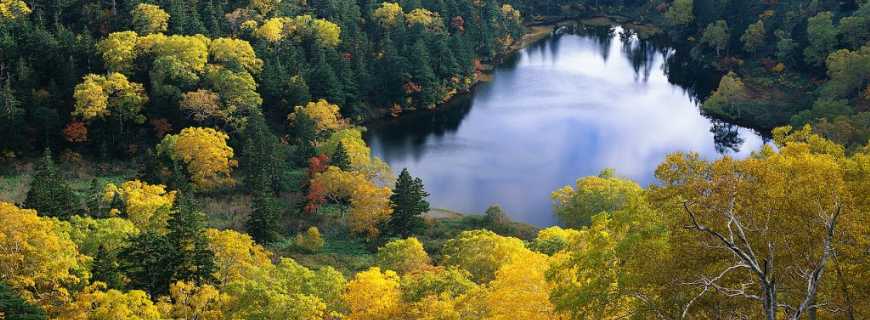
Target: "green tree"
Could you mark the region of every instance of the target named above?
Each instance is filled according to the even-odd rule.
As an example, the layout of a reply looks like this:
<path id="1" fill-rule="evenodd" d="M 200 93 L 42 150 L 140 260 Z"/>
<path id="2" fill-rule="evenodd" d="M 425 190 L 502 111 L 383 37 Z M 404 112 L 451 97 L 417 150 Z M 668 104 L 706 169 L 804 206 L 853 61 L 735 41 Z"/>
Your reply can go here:
<path id="1" fill-rule="evenodd" d="M 316 125 L 314 120 L 304 112 L 300 112 L 294 119 L 292 124 L 291 137 L 296 148 L 295 152 L 296 166 L 303 167 L 307 166 L 308 159 L 317 155 L 315 146 L 314 144 L 317 136 Z"/>
<path id="2" fill-rule="evenodd" d="M 421 178 L 412 178 L 407 169 L 403 169 L 399 176 L 392 194 L 390 197 L 390 204 L 393 212 L 388 221 L 387 225 L 388 233 L 405 237 L 412 234 L 421 226 L 422 220 L 420 216 L 429 210 L 429 203 L 425 200 L 429 194 L 425 192 Z"/>
<path id="3" fill-rule="evenodd" d="M 766 36 L 765 26 L 763 20 L 758 20 L 757 22 L 750 25 L 749 26 L 741 37 L 741 41 L 742 41 L 744 45 L 744 49 L 748 52 L 755 53 L 764 45 Z"/>
<path id="4" fill-rule="evenodd" d="M 125 285 L 125 280 L 123 274 L 120 269 L 120 265 L 115 254 L 105 249 L 105 247 L 101 245 L 98 249 L 91 266 L 92 281 L 99 281 L 105 283 L 109 289 L 123 289 Z"/>
<path id="5" fill-rule="evenodd" d="M 819 13 L 815 16 L 808 19 L 807 26 L 807 38 L 809 45 L 804 50 L 805 61 L 810 65 L 819 66 L 823 65 L 827 57 L 835 48 L 838 42 L 837 40 L 838 32 L 832 21 L 833 17 L 832 13 L 827 11 Z"/>
<path id="6" fill-rule="evenodd" d="M 346 148 L 345 148 L 343 143 L 339 142 L 334 153 L 333 154 L 330 160 L 330 164 L 337 167 L 343 171 L 347 171 L 351 170 L 351 164 L 350 157 L 347 152 Z"/>
<path id="7" fill-rule="evenodd" d="M 728 25 L 725 20 L 718 20 L 710 24 L 704 30 L 702 37 L 701 42 L 707 45 L 715 50 L 717 57 L 720 56 L 721 51 L 726 50 L 728 45 L 729 39 L 730 38 Z"/>
<path id="8" fill-rule="evenodd" d="M 58 171 L 52 158 L 50 149 L 46 149 L 42 159 L 37 165 L 31 186 L 27 194 L 24 204 L 24 208 L 34 209 L 41 215 L 66 219 L 73 215 L 79 208 L 79 200 L 68 185 L 65 179 Z"/>
<path id="9" fill-rule="evenodd" d="M 43 309 L 38 306 L 29 303 L 23 299 L 11 288 L 4 282 L 0 282 L 0 317 L 7 320 L 44 320 L 48 318 Z"/>
<path id="10" fill-rule="evenodd" d="M 264 244 L 276 241 L 279 237 L 279 231 L 280 207 L 276 199 L 267 190 L 256 190 L 252 204 L 252 211 L 246 223 L 246 229 L 253 239 L 259 243 Z"/>
<path id="11" fill-rule="evenodd" d="M 205 234 L 205 215 L 197 209 L 189 191 L 183 191 L 176 199 L 171 218 L 168 222 L 168 232 L 166 236 L 173 247 L 171 263 L 166 267 L 174 271 L 172 281 L 194 281 L 199 284 L 212 279 L 212 273 L 215 269 L 214 254 L 208 246 L 208 240 Z"/>
<path id="12" fill-rule="evenodd" d="M 420 87 L 418 95 L 418 106 L 426 108 L 434 107 L 439 99 L 437 82 L 433 71 L 430 64 L 429 50 L 421 38 L 415 42 L 409 55 L 409 61 L 414 82 Z"/>
<path id="13" fill-rule="evenodd" d="M 693 0 L 675 0 L 671 5 L 668 10 L 665 14 L 665 16 L 672 25 L 679 26 L 684 26 L 690 24 L 694 20 L 693 9 Z"/>
<path id="14" fill-rule="evenodd" d="M 173 261 L 175 248 L 166 236 L 153 232 L 146 232 L 132 238 L 129 244 L 119 252 L 118 257 L 122 272 L 128 277 L 130 287 L 142 289 L 154 296 L 167 293 L 174 274 Z"/>
<path id="15" fill-rule="evenodd" d="M 281 162 L 279 158 L 280 153 L 280 144 L 278 138 L 271 132 L 262 115 L 256 114 L 248 117 L 248 124 L 245 128 L 244 133 L 244 141 L 240 158 L 240 165 L 242 173 L 245 178 L 246 186 L 252 191 L 267 188 L 273 188 L 278 180 L 278 172 Z"/>

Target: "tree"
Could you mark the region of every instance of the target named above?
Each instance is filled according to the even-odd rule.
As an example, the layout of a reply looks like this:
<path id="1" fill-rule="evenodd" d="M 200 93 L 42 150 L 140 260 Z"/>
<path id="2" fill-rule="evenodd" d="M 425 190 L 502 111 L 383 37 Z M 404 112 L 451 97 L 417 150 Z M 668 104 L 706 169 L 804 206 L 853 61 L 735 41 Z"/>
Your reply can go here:
<path id="1" fill-rule="evenodd" d="M 694 20 L 693 9 L 693 0 L 675 0 L 668 9 L 668 10 L 665 14 L 665 16 L 672 25 L 680 26 L 684 26 L 689 24 Z"/>
<path id="2" fill-rule="evenodd" d="M 75 297 L 75 302 L 68 306 L 60 318 L 67 319 L 85 319 L 102 320 L 125 319 L 158 320 L 162 318 L 158 309 L 153 303 L 146 292 L 139 290 L 133 290 L 125 292 L 113 289 L 106 290 L 105 283 L 96 283 L 87 287 Z"/>
<path id="3" fill-rule="evenodd" d="M 67 231 L 71 240 L 76 243 L 80 253 L 93 257 L 97 255 L 101 247 L 106 251 L 115 252 L 126 245 L 126 241 L 130 237 L 138 235 L 140 231 L 135 224 L 126 219 L 114 217 L 97 219 L 85 216 L 73 216 L 69 221 L 69 228 Z"/>
<path id="4" fill-rule="evenodd" d="M 277 201 L 268 190 L 256 190 L 252 204 L 252 211 L 246 223 L 246 229 L 256 242 L 263 244 L 269 243 L 278 240 L 280 236 L 280 227 L 279 223 L 280 213 L 280 207 Z"/>
<path id="5" fill-rule="evenodd" d="M 808 19 L 807 26 L 807 38 L 810 44 L 804 50 L 805 61 L 811 65 L 818 66 L 822 65 L 829 54 L 833 51 L 837 44 L 837 38 L 838 32 L 832 21 L 833 17 L 831 12 L 826 11 L 818 14 Z"/>
<path id="6" fill-rule="evenodd" d="M 364 174 L 357 172 L 345 172 L 330 165 L 325 172 L 315 174 L 311 184 L 321 186 L 325 195 L 333 200 L 350 199 L 350 214 L 348 218 L 348 223 L 352 232 L 365 235 L 370 239 L 376 239 L 381 232 L 378 228 L 384 222 L 388 220 L 392 211 L 389 198 L 390 190 L 385 187 L 380 187 L 368 180 Z"/>
<path id="7" fill-rule="evenodd" d="M 551 320 L 564 319 L 556 313 L 554 305 L 550 301 L 550 291 L 553 285 L 547 281 L 545 274 L 548 264 L 548 256 L 531 252 L 499 268 L 495 275 L 495 279 L 489 283 L 485 296 L 484 302 L 486 306 L 487 319 L 522 319 Z"/>
<path id="8" fill-rule="evenodd" d="M 130 12 L 133 28 L 137 33 L 144 35 L 155 33 L 162 33 L 167 31 L 170 15 L 163 10 L 159 6 L 150 4 L 140 3 Z"/>
<path id="9" fill-rule="evenodd" d="M 323 99 L 313 102 L 309 102 L 304 106 L 296 106 L 293 112 L 288 117 L 291 124 L 295 124 L 303 112 L 309 119 L 313 120 L 315 130 L 319 133 L 326 131 L 334 131 L 348 127 L 347 121 L 343 119 L 339 113 L 340 109 L 338 105 L 332 104 Z M 304 119 L 298 121 L 305 121 Z"/>
<path id="10" fill-rule="evenodd" d="M 522 255 L 531 253 L 524 245 L 522 241 L 516 238 L 500 236 L 488 230 L 471 230 L 460 233 L 458 237 L 448 240 L 445 244 L 442 251 L 442 264 L 448 266 L 457 266 L 471 273 L 471 279 L 478 283 L 485 283 L 494 279 L 497 270 Z"/>
<path id="11" fill-rule="evenodd" d="M 5 252 L 0 257 L 0 280 L 16 290 L 25 300 L 35 302 L 53 312 L 55 308 L 67 302 L 68 293 L 64 285 L 78 283 L 84 279 L 78 277 L 86 270 L 84 266 L 85 257 L 79 254 L 75 244 L 69 238 L 67 234 L 62 232 L 61 222 L 51 218 L 39 217 L 36 211 L 28 209 L 21 209 L 8 202 L 0 202 L 0 252 Z"/>
<path id="12" fill-rule="evenodd" d="M 213 279 L 212 274 L 215 270 L 215 254 L 209 247 L 208 239 L 205 233 L 205 214 L 197 209 L 191 195 L 183 194 L 177 200 L 167 227 L 168 231 L 166 237 L 173 247 L 171 263 L 163 267 L 173 270 L 172 281 L 192 281 L 198 284 L 204 283 Z"/>
<path id="13" fill-rule="evenodd" d="M 536 238 L 534 240 L 529 246 L 532 250 L 546 254 L 551 256 L 561 251 L 569 248 L 569 244 L 577 237 L 581 234 L 576 229 L 566 229 L 556 226 L 552 226 L 539 231 Z"/>
<path id="14" fill-rule="evenodd" d="M 97 44 L 97 49 L 100 53 L 107 68 L 112 72 L 128 73 L 133 71 L 133 67 L 134 61 L 139 54 L 138 46 L 139 42 L 139 37 L 137 33 L 133 31 L 124 31 L 111 33 Z M 101 89 L 96 88 L 97 84 L 90 84 L 85 82 L 81 85 L 87 85 L 88 91 L 93 92 Z"/>
<path id="15" fill-rule="evenodd" d="M 142 289 L 153 295 L 163 294 L 167 293 L 175 272 L 175 248 L 166 236 L 152 232 L 146 232 L 130 239 L 129 244 L 118 253 L 118 257 L 121 270 L 129 280 L 129 287 Z"/>
<path id="16" fill-rule="evenodd" d="M 129 81 L 125 75 L 116 72 L 104 76 L 89 74 L 84 77 L 82 83 L 76 86 L 74 95 L 75 105 L 74 115 L 86 120 L 102 119 L 111 116 L 121 123 L 123 133 L 123 122 L 132 121 L 138 124 L 144 123 L 145 117 L 140 114 L 142 107 L 147 103 L 148 99 L 141 84 Z"/>
<path id="17" fill-rule="evenodd" d="M 430 261 L 429 257 L 422 245 L 415 237 L 390 241 L 385 246 L 378 248 L 377 259 L 377 265 L 384 270 L 391 270 L 401 274 L 405 274 L 420 270 L 429 265 Z"/>
<path id="18" fill-rule="evenodd" d="M 413 233 L 421 227 L 422 223 L 421 215 L 429 211 L 429 204 L 425 199 L 429 194 L 424 191 L 422 180 L 419 178 L 414 178 L 409 174 L 406 168 L 400 174 L 390 197 L 390 205 L 393 211 L 387 224 L 387 228 L 391 234 L 397 235 L 405 237 Z"/>
<path id="19" fill-rule="evenodd" d="M 378 267 L 373 267 L 368 270 L 358 273 L 347 285 L 347 289 L 343 297 L 349 308 L 350 313 L 346 316 L 348 320 L 382 320 L 393 319 L 400 315 L 401 309 L 401 293 L 399 289 L 399 276 L 393 271 L 387 270 L 383 272 Z"/>
<path id="20" fill-rule="evenodd" d="M 788 319 L 815 318 L 820 306 L 829 304 L 834 277 L 843 277 L 830 270 L 834 264 L 834 251 L 841 241 L 861 236 L 852 227 L 857 209 L 851 184 L 854 179 L 867 179 L 866 174 L 848 170 L 850 160 L 846 158 L 842 147 L 816 135 L 807 127 L 793 132 L 790 127 L 774 129 L 774 138 L 779 150 L 767 147 L 754 157 L 741 160 L 725 158 L 711 162 L 701 160 L 697 154 L 673 154 L 656 171 L 662 187 L 655 187 L 656 199 L 662 199 L 661 206 L 676 218 L 669 229 L 674 243 L 681 244 L 673 249 L 675 261 L 691 261 L 692 269 L 681 272 L 674 281 L 687 284 L 697 298 L 687 301 L 684 313 L 694 314 L 702 312 L 705 294 L 730 302 L 731 297 L 747 298 L 744 304 L 736 304 L 734 312 L 755 314 L 757 318 L 776 319 L 783 316 Z"/>
<path id="21" fill-rule="evenodd" d="M 206 233 L 209 243 L 210 250 L 214 253 L 215 269 L 213 274 L 219 284 L 225 285 L 235 281 L 246 280 L 253 279 L 263 269 L 272 265 L 271 260 L 271 253 L 261 246 L 255 243 L 249 235 L 230 230 L 225 230 L 221 231 L 213 229 L 207 229 Z"/>
<path id="22" fill-rule="evenodd" d="M 119 263 L 115 252 L 111 252 L 105 249 L 105 247 L 101 245 L 94 257 L 91 266 L 92 281 L 105 283 L 106 287 L 112 289 L 123 289 L 126 283 L 126 279 L 121 271 Z"/>
<path id="23" fill-rule="evenodd" d="M 109 182 L 104 188 L 102 199 L 102 203 L 110 208 L 109 215 L 114 217 L 119 216 L 126 218 L 137 228 L 143 232 L 154 232 L 162 234 L 166 232 L 167 223 L 171 215 L 171 210 L 176 198 L 176 191 L 166 191 L 166 187 L 162 185 L 151 185 L 138 180 L 126 181 L 119 186 Z"/>
<path id="24" fill-rule="evenodd" d="M 310 253 L 314 253 L 319 251 L 323 246 L 325 242 L 322 238 L 319 230 L 317 227 L 311 226 L 305 232 L 301 232 L 297 234 L 294 238 L 294 245 L 298 248 L 302 250 Z"/>
<path id="25" fill-rule="evenodd" d="M 347 128 L 336 131 L 330 135 L 328 139 L 318 145 L 318 151 L 331 157 L 334 153 L 340 143 L 346 151 L 352 167 L 357 168 L 365 167 L 371 163 L 371 153 L 370 149 L 362 138 L 362 131 L 358 128 Z"/>
<path id="26" fill-rule="evenodd" d="M 352 167 L 351 168 L 351 163 L 350 158 L 343 144 L 340 141 L 337 146 L 335 151 L 330 159 L 330 165 L 335 166 L 344 171 L 350 171 Z"/>
<path id="27" fill-rule="evenodd" d="M 79 209 L 79 200 L 68 185 L 65 178 L 58 172 L 52 158 L 50 149 L 46 149 L 43 156 L 42 160 L 38 163 L 34 173 L 32 182 L 23 205 L 26 208 L 33 209 L 41 215 L 66 219 L 73 215 Z"/>
<path id="28" fill-rule="evenodd" d="M 616 177 L 611 168 L 603 171 L 597 176 L 581 178 L 577 180 L 576 187 L 566 186 L 554 191 L 551 196 L 554 203 L 554 210 L 557 216 L 563 224 L 569 227 L 580 227 L 590 225 L 593 216 L 602 212 L 610 212 L 628 209 L 641 204 L 643 200 L 643 189 L 632 181 Z"/>
<path id="29" fill-rule="evenodd" d="M 744 33 L 741 37 L 741 41 L 742 41 L 744 45 L 744 49 L 748 52 L 755 53 L 764 45 L 766 37 L 766 33 L 765 26 L 763 20 L 758 20 L 757 22 L 750 25 L 748 27 Z"/>
<path id="30" fill-rule="evenodd" d="M 41 307 L 32 304 L 23 299 L 8 286 L 4 283 L 0 281 L 0 309 L 4 319 L 13 320 L 46 320 L 48 318 L 44 311 Z"/>
<path id="31" fill-rule="evenodd" d="M 219 320 L 224 318 L 223 310 L 228 303 L 230 298 L 227 294 L 221 292 L 216 288 L 207 284 L 199 286 L 192 282 L 186 282 L 180 281 L 173 283 L 170 287 L 170 292 L 169 299 L 162 299 L 157 305 L 161 312 L 164 318 L 181 319 Z"/>
<path id="32" fill-rule="evenodd" d="M 19 18 L 29 15 L 32 11 L 24 1 L 12 0 L 7 0 L 0 2 L 0 23 L 6 23 L 17 20 Z"/>
<path id="33" fill-rule="evenodd" d="M 305 166 L 308 164 L 308 160 L 317 155 L 317 151 L 315 148 L 315 142 L 317 134 L 316 127 L 316 123 L 307 113 L 303 112 L 293 118 L 291 125 L 291 133 L 290 135 L 296 148 L 295 153 L 295 157 L 297 166 Z"/>
<path id="34" fill-rule="evenodd" d="M 745 86 L 739 76 L 733 72 L 730 72 L 722 77 L 718 87 L 703 104 L 702 108 L 706 111 L 716 114 L 730 115 L 738 118 L 740 115 L 739 103 L 743 102 L 747 97 L 747 92 Z"/>
<path id="35" fill-rule="evenodd" d="M 226 143 L 229 138 L 225 133 L 209 128 L 190 127 L 182 130 L 178 135 L 166 135 L 157 147 L 158 155 L 166 155 L 172 160 L 182 165 L 190 174 L 190 179 L 198 189 L 207 190 L 235 184 L 231 174 L 232 168 L 237 167 L 237 162 L 233 160 L 234 152 Z"/>
<path id="36" fill-rule="evenodd" d="M 704 30 L 701 40 L 701 42 L 706 44 L 714 49 L 718 58 L 721 51 L 726 50 L 730 39 L 729 30 L 726 20 L 717 20 L 717 21 L 708 25 Z"/>

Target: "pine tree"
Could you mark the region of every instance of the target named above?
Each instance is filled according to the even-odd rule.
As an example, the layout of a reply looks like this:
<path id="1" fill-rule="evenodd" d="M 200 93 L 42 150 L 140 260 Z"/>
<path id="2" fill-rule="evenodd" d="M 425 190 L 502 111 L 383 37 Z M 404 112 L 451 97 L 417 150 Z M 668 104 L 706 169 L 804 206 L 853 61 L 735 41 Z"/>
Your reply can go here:
<path id="1" fill-rule="evenodd" d="M 35 210 L 41 215 L 66 219 L 75 214 L 75 212 L 79 207 L 79 203 L 76 196 L 68 185 L 65 179 L 59 174 L 51 156 L 51 151 L 46 148 L 42 161 L 37 165 L 31 186 L 24 203 L 24 207 Z"/>
<path id="2" fill-rule="evenodd" d="M 43 320 L 48 318 L 43 309 L 38 306 L 29 303 L 21 297 L 11 288 L 3 282 L 0 282 L 0 318 L 8 320 Z"/>
<path id="3" fill-rule="evenodd" d="M 92 275 L 91 280 L 104 282 L 109 288 L 118 289 L 124 289 L 124 277 L 120 270 L 120 266 L 117 260 L 117 256 L 113 253 L 108 251 L 101 245 L 92 263 L 91 272 Z"/>
<path id="4" fill-rule="evenodd" d="M 342 102 L 342 93 L 341 86 L 336 75 L 335 71 L 321 48 L 315 46 L 314 59 L 313 60 L 314 67 L 307 82 L 309 86 L 311 94 L 314 98 L 322 98 L 329 101 Z"/>
<path id="5" fill-rule="evenodd" d="M 314 142 L 316 138 L 315 123 L 305 112 L 298 113 L 293 122 L 292 135 L 293 140 L 296 147 L 295 154 L 296 163 L 298 167 L 307 167 L 309 159 L 317 155 L 314 145 Z"/>
<path id="6" fill-rule="evenodd" d="M 412 178 L 407 169 L 403 169 L 399 176 L 392 194 L 390 200 L 393 211 L 387 225 L 388 232 L 393 235 L 397 235 L 402 237 L 406 237 L 412 234 L 421 226 L 422 222 L 421 215 L 429 210 L 429 203 L 425 200 L 429 194 L 424 191 L 424 187 L 421 178 Z"/>
<path id="7" fill-rule="evenodd" d="M 121 270 L 128 277 L 130 287 L 144 290 L 153 296 L 159 296 L 168 292 L 170 284 L 173 280 L 174 270 L 173 266 L 175 249 L 166 236 L 151 232 L 146 232 L 130 239 L 129 244 L 120 251 L 118 255 Z"/>
<path id="8" fill-rule="evenodd" d="M 251 235 L 253 239 L 259 243 L 264 244 L 272 242 L 279 238 L 279 228 L 280 208 L 275 198 L 267 190 L 260 190 L 255 193 L 252 205 L 252 212 L 246 223 L 247 232 Z"/>
<path id="9" fill-rule="evenodd" d="M 208 241 L 205 235 L 205 216 L 202 212 L 197 210 L 189 191 L 181 191 L 176 200 L 171 217 L 168 222 L 168 231 L 166 238 L 173 247 L 171 261 L 167 267 L 174 271 L 172 281 L 193 281 L 200 283 L 210 281 L 215 267 L 214 260 L 214 253 L 208 248 Z"/>
<path id="10" fill-rule="evenodd" d="M 277 137 L 274 136 L 268 127 L 262 115 L 255 114 L 249 117 L 249 122 L 244 131 L 244 142 L 242 151 L 240 156 L 241 164 L 241 170 L 245 178 L 246 185 L 252 190 L 264 187 L 271 186 L 277 175 L 276 171 L 278 164 L 276 153 L 279 143 Z"/>
<path id="11" fill-rule="evenodd" d="M 428 53 L 428 49 L 421 37 L 415 43 L 409 55 L 412 68 L 413 80 L 421 86 L 421 90 L 418 95 L 419 103 L 420 107 L 427 107 L 434 106 L 438 101 L 438 89 L 435 75 L 430 65 L 430 58 Z"/>
<path id="12" fill-rule="evenodd" d="M 337 146 L 335 151 L 330 160 L 330 164 L 339 168 L 344 171 L 349 171 L 351 168 L 351 162 L 343 143 L 339 142 Z"/>

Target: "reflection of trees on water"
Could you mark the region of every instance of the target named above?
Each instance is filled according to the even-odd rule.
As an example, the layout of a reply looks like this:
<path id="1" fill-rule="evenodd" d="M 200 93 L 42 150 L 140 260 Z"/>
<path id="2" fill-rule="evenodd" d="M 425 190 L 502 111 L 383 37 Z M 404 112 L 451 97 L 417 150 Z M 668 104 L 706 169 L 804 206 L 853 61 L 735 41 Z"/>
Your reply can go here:
<path id="1" fill-rule="evenodd" d="M 745 140 L 739 136 L 738 127 L 735 125 L 718 120 L 713 120 L 710 131 L 714 136 L 714 145 L 717 152 L 724 153 L 731 151 L 735 152 L 735 153 L 740 151 L 740 147 Z"/>
<path id="2" fill-rule="evenodd" d="M 446 105 L 440 106 L 435 110 L 423 110 L 403 115 L 399 118 L 386 119 L 367 125 L 369 129 L 364 136 L 370 145 L 375 141 L 380 144 L 390 146 L 404 146 L 408 148 L 384 148 L 384 159 L 400 157 L 410 153 L 414 159 L 421 159 L 425 150 L 424 145 L 429 138 L 437 140 L 449 134 L 455 133 L 462 121 L 470 111 L 473 101 L 471 94 L 464 94 L 456 97 Z M 377 132 L 376 136 L 371 132 Z"/>
<path id="3" fill-rule="evenodd" d="M 635 32 L 629 29 L 625 29 L 618 35 L 622 44 L 622 52 L 630 63 L 634 71 L 635 81 L 639 80 L 645 82 L 648 80 L 655 63 L 656 54 L 659 52 L 658 47 L 653 41 L 640 39 L 637 36 Z"/>
<path id="4" fill-rule="evenodd" d="M 575 28 L 575 33 L 582 36 L 586 36 L 592 39 L 598 47 L 599 54 L 605 62 L 608 60 L 613 40 L 617 29 L 613 26 L 582 26 L 584 27 Z"/>

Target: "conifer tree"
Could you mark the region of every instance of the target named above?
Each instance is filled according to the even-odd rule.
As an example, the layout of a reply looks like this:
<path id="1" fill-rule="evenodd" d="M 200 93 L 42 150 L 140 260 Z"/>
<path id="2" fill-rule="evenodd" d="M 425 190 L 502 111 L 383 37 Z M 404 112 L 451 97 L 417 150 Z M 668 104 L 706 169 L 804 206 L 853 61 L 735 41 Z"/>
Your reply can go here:
<path id="1" fill-rule="evenodd" d="M 46 148 L 42 161 L 37 165 L 31 186 L 24 203 L 24 207 L 35 210 L 41 215 L 66 219 L 75 214 L 75 212 L 79 207 L 79 203 L 76 196 L 68 185 L 66 181 L 58 172 L 54 162 L 52 159 L 50 150 Z"/>
<path id="2" fill-rule="evenodd" d="M 194 281 L 198 283 L 202 283 L 211 280 L 211 275 L 215 268 L 214 253 L 208 248 L 208 241 L 205 234 L 205 216 L 202 212 L 198 211 L 189 191 L 181 191 L 176 200 L 171 217 L 168 222 L 168 232 L 166 236 L 173 247 L 171 261 L 167 267 L 174 271 L 172 280 Z"/>
<path id="3" fill-rule="evenodd" d="M 421 88 L 419 95 L 419 106 L 426 107 L 434 106 L 438 101 L 438 91 L 435 75 L 430 65 L 430 57 L 428 53 L 428 49 L 421 37 L 415 43 L 409 55 L 411 60 L 412 71 L 414 80 Z"/>
<path id="4" fill-rule="evenodd" d="M 129 278 L 129 287 L 145 290 L 154 297 L 168 292 L 170 284 L 173 280 L 174 268 L 174 248 L 166 236 L 151 232 L 146 232 L 130 239 L 129 244 L 120 251 L 118 255 L 121 271 Z"/>
<path id="5" fill-rule="evenodd" d="M 115 254 L 106 250 L 104 246 L 100 245 L 92 263 L 91 272 L 92 276 L 90 280 L 104 282 L 108 288 L 119 289 L 124 289 L 124 278 Z"/>
<path id="6" fill-rule="evenodd" d="M 251 190 L 266 186 L 272 186 L 272 182 L 276 179 L 277 160 L 276 153 L 279 143 L 277 138 L 271 132 L 267 125 L 263 116 L 258 113 L 249 117 L 249 122 L 244 131 L 244 142 L 242 151 L 240 156 L 241 164 L 241 170 L 245 178 L 246 184 Z"/>
<path id="7" fill-rule="evenodd" d="M 425 200 L 429 194 L 424 191 L 424 187 L 421 178 L 412 178 L 407 169 L 403 169 L 398 178 L 390 200 L 393 211 L 387 225 L 388 232 L 393 235 L 397 235 L 402 237 L 406 237 L 412 234 L 421 226 L 422 222 L 421 215 L 429 210 L 429 203 Z"/>
<path id="8" fill-rule="evenodd" d="M 279 228 L 280 208 L 276 200 L 272 194 L 263 188 L 254 192 L 255 193 L 252 205 L 252 211 L 246 223 L 247 232 L 251 235 L 253 239 L 259 243 L 264 244 L 276 241 L 279 237 Z"/>
<path id="9" fill-rule="evenodd" d="M 295 146 L 296 146 L 295 155 L 297 166 L 306 168 L 308 159 L 317 155 L 316 151 L 314 147 L 314 142 L 316 138 L 315 122 L 304 112 L 300 112 L 296 117 L 293 123 L 292 134 Z"/>
<path id="10" fill-rule="evenodd" d="M 330 160 L 330 164 L 339 168 L 344 171 L 349 171 L 351 168 L 351 163 L 350 158 L 345 147 L 344 147 L 343 143 L 339 142 L 337 146 L 335 151 Z"/>
<path id="11" fill-rule="evenodd" d="M 29 303 L 21 297 L 11 288 L 3 282 L 0 282 L 0 315 L 2 319 L 11 320 L 41 320 L 48 319 L 44 311 L 38 306 Z"/>

